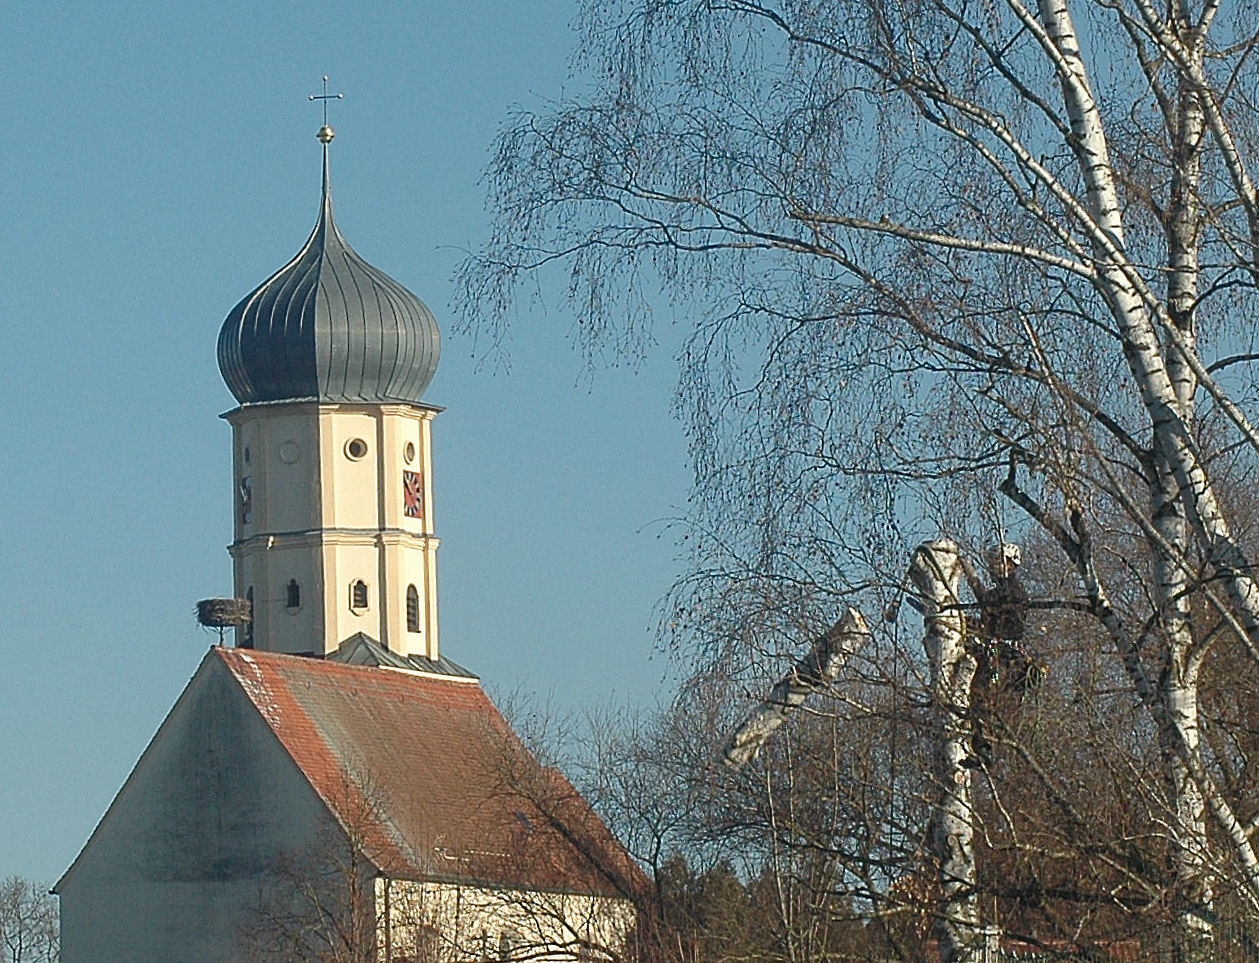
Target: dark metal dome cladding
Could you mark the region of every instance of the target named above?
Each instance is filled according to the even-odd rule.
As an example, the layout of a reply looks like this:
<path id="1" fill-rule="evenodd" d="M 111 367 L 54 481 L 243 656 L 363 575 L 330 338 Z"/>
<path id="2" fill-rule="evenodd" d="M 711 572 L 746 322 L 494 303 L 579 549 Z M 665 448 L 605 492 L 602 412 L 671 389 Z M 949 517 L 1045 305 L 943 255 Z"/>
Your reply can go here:
<path id="1" fill-rule="evenodd" d="M 338 402 L 418 402 L 437 370 L 441 337 L 433 314 L 415 295 L 361 258 L 346 242 L 333 220 L 326 141 L 321 209 L 316 226 L 304 247 L 292 260 L 241 301 L 226 317 L 218 341 L 218 365 L 229 388 L 241 404 L 294 400 Z"/>

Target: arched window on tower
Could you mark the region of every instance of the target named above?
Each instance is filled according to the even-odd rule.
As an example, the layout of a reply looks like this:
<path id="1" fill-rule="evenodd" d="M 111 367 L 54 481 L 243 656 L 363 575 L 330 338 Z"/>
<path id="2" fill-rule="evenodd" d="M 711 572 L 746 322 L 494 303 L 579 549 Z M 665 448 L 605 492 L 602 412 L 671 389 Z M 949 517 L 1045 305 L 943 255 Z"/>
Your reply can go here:
<path id="1" fill-rule="evenodd" d="M 366 582 L 360 579 L 352 581 L 350 588 L 350 608 L 356 610 L 368 609 L 368 588 Z"/>
<path id="2" fill-rule="evenodd" d="M 290 579 L 286 592 L 286 607 L 292 609 L 299 608 L 301 604 L 301 592 L 300 587 L 295 579 Z"/>
<path id="3" fill-rule="evenodd" d="M 248 603 L 248 610 L 249 620 L 243 624 L 241 632 L 241 648 L 253 649 L 254 645 L 254 591 L 252 585 L 247 589 L 246 596 L 246 600 Z"/>
<path id="4" fill-rule="evenodd" d="M 406 610 L 407 632 L 420 633 L 420 611 L 418 590 L 415 585 L 409 585 L 406 594 Z"/>

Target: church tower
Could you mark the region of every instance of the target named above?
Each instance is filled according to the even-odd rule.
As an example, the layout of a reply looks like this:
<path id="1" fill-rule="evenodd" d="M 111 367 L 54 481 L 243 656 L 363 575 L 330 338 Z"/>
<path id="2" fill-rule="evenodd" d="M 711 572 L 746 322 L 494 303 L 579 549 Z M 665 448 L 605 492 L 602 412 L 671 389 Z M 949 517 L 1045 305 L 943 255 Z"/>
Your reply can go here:
<path id="1" fill-rule="evenodd" d="M 237 646 L 297 654 L 329 655 L 354 636 L 365 635 L 395 655 L 438 661 L 436 554 L 432 492 L 431 423 L 439 409 L 421 400 L 439 365 L 440 335 L 433 314 L 415 295 L 358 256 L 334 223 L 329 174 L 329 147 L 335 133 L 325 124 L 317 134 L 324 147 L 321 206 L 315 228 L 299 254 L 247 296 L 227 316 L 218 338 L 218 366 L 239 407 L 224 415 L 233 432 L 234 537 L 231 547 L 235 596 L 252 602 L 253 623 L 236 628 Z"/>
<path id="2" fill-rule="evenodd" d="M 434 940 L 460 960 L 482 958 L 488 940 L 558 963 L 581 963 L 572 946 L 598 946 L 607 958 L 624 955 L 637 913 L 627 895 L 648 892 L 647 878 L 562 775 L 539 764 L 493 705 L 475 675 L 438 653 L 431 427 L 439 410 L 422 399 L 438 365 L 440 338 L 433 315 L 418 298 L 353 252 L 334 222 L 327 160 L 333 133 L 324 119 L 322 199 L 315 228 L 298 254 L 233 308 L 218 335 L 219 369 L 240 406 L 226 414 L 233 442 L 234 597 L 201 600 L 197 612 L 203 626 L 236 626 L 236 647 L 213 645 L 55 892 L 61 898 L 61 958 L 68 963 L 211 963 L 268 956 L 314 958 L 347 933 L 357 958 L 414 959 Z M 338 854 L 356 854 L 353 880 L 337 871 Z M 294 880 L 293 865 L 315 874 Z"/>

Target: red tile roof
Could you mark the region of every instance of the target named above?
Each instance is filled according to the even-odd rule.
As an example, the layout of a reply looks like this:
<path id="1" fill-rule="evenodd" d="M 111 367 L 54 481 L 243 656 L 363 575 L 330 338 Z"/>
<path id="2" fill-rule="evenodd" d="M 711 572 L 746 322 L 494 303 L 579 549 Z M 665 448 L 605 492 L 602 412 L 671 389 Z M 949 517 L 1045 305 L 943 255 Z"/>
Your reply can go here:
<path id="1" fill-rule="evenodd" d="M 478 684 L 381 667 L 358 666 L 254 650 L 215 648 L 216 653 L 346 832 L 358 838 L 382 874 L 397 878 L 450 879 L 522 887 L 627 896 L 641 892 L 645 876 L 576 791 L 556 770 L 542 768 L 518 739 Z"/>

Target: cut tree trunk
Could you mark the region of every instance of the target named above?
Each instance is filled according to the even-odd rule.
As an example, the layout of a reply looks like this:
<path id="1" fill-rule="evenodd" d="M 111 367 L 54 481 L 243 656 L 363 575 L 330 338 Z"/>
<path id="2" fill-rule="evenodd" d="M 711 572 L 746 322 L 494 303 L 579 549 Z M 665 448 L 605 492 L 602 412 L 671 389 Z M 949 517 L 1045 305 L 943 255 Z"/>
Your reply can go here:
<path id="1" fill-rule="evenodd" d="M 940 880 L 940 902 L 936 925 L 944 963 L 978 963 L 983 952 L 984 934 L 978 919 L 972 795 L 974 731 L 971 708 L 971 690 L 978 659 L 966 648 L 965 621 L 959 606 L 958 591 L 963 572 L 957 545 L 946 539 L 920 545 L 909 568 L 924 615 L 924 645 L 931 675 L 933 726 L 936 740 L 935 771 L 937 792 L 932 843 Z"/>

